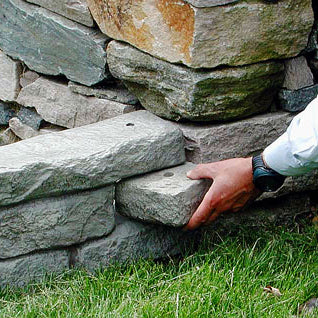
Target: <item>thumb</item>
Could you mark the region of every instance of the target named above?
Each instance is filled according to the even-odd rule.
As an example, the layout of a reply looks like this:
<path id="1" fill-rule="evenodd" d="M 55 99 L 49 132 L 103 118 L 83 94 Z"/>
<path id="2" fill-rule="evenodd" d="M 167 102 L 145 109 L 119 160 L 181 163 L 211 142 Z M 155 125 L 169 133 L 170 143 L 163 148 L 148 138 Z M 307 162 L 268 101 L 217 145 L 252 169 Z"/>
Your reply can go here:
<path id="1" fill-rule="evenodd" d="M 193 169 L 189 171 L 188 170 L 187 177 L 194 180 L 196 180 L 206 178 L 207 178 L 211 179 L 215 177 L 215 172 L 213 168 L 213 163 L 208 163 L 210 164 L 200 164 L 198 165 Z"/>

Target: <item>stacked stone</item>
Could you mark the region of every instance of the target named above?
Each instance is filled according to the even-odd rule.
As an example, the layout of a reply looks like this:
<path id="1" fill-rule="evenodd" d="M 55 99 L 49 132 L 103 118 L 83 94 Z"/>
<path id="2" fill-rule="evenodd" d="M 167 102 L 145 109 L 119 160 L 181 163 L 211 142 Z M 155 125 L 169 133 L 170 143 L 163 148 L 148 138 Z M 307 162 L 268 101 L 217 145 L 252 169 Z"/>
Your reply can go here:
<path id="1" fill-rule="evenodd" d="M 2 0 L 0 7 L 0 126 L 0 145 L 7 145 L 0 148 L 0 287 L 9 284 L 18 285 L 43 277 L 44 273 L 58 272 L 74 266 L 94 271 L 113 262 L 121 262 L 142 257 L 163 257 L 179 253 L 194 237 L 179 230 L 188 221 L 211 185 L 209 180 L 189 180 L 185 175 L 195 164 L 257 153 L 278 137 L 287 127 L 294 115 L 290 113 L 303 109 L 317 94 L 316 78 L 317 34 L 310 0 L 283 0 L 276 3 L 247 0 L 179 0 L 175 1 L 61 0 Z M 277 193 L 262 196 L 256 204 L 239 217 L 225 218 L 224 222 L 230 226 L 249 219 L 253 226 L 266 219 L 271 221 L 308 211 L 310 207 L 309 193 L 295 196 L 295 192 L 317 190 L 317 173 L 299 178 L 290 178 Z M 267 201 L 281 196 L 285 196 L 283 201 Z M 312 31 L 311 41 L 307 47 L 308 34 Z M 141 105 L 149 111 L 137 111 Z"/>
<path id="2" fill-rule="evenodd" d="M 138 108 L 138 100 L 121 84 L 113 78 L 107 70 L 106 46 L 110 39 L 96 28 L 86 2 L 82 0 L 73 2 L 62 0 L 53 5 L 51 1 L 38 1 L 6 0 L 1 2 L 0 11 L 0 123 L 2 127 L 0 133 L 0 145 L 8 144 L 20 139 L 25 139 L 47 133 L 89 124 L 134 111 Z"/>

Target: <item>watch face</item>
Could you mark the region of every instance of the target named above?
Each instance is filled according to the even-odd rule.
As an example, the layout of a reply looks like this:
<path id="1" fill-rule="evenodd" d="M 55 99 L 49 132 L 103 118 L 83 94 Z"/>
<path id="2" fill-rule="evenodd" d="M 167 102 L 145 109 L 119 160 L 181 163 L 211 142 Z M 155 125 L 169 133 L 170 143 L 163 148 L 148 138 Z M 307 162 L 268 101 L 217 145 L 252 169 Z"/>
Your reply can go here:
<path id="1" fill-rule="evenodd" d="M 267 175 L 264 175 L 260 176 L 256 179 L 254 181 L 255 186 L 259 189 L 265 192 L 273 192 L 277 190 L 283 183 L 284 180 L 281 180 L 281 178 L 278 178 L 274 176 Z"/>

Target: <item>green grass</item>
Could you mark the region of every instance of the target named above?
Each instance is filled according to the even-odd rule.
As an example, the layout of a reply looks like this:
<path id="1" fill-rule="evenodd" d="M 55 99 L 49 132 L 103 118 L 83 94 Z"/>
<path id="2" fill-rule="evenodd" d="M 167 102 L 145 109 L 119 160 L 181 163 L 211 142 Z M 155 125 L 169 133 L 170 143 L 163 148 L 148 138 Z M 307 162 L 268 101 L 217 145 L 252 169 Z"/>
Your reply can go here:
<path id="1" fill-rule="evenodd" d="M 0 317 L 209 317 L 289 317 L 296 314 L 298 305 L 314 296 L 318 296 L 318 249 L 317 245 L 318 233 L 313 227 L 306 226 L 301 233 L 291 232 L 278 227 L 270 231 L 242 230 L 234 235 L 208 235 L 197 251 L 184 257 L 163 262 L 148 261 L 142 260 L 132 265 L 114 266 L 94 275 L 79 271 L 73 271 L 54 277 L 48 277 L 45 283 L 29 285 L 27 288 L 18 290 L 5 290 L 0 293 Z M 274 297 L 263 292 L 262 287 L 269 285 L 279 288 L 283 295 L 282 297 Z"/>

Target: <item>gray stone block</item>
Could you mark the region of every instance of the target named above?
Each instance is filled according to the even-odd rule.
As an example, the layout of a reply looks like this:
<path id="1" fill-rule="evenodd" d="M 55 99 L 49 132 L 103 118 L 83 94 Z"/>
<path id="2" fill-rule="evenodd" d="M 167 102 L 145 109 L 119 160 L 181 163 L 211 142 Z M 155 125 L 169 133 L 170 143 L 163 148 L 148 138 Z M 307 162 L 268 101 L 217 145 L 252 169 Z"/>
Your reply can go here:
<path id="1" fill-rule="evenodd" d="M 285 61 L 285 77 L 284 82 L 282 86 L 283 87 L 289 90 L 297 90 L 306 87 L 314 85 L 314 80 L 313 75 L 310 69 L 304 56 L 298 56 L 300 57 L 293 58 Z"/>
<path id="2" fill-rule="evenodd" d="M 108 44 L 107 53 L 110 72 L 117 78 L 123 81 L 128 88 L 140 101 L 145 108 L 160 116 L 170 119 L 177 120 L 183 118 L 195 121 L 221 121 L 245 117 L 256 113 L 260 113 L 270 108 L 274 97 L 283 80 L 283 65 L 279 62 L 268 62 L 233 68 L 226 67 L 214 70 L 196 70 L 179 65 L 173 65 L 144 53 L 129 45 L 115 41 Z"/>
<path id="3" fill-rule="evenodd" d="M 4 103 L 3 104 L 0 100 L 0 125 L 7 125 L 9 124 L 9 120 L 15 115 L 15 112 L 10 108 L 8 104 Z"/>
<path id="4" fill-rule="evenodd" d="M 161 119 L 146 111 L 137 111 L 94 124 L 67 130 L 58 133 L 48 134 L 28 139 L 12 145 L 8 145 L 0 148 L 0 178 L 1 182 L 0 201 L 0 207 L 25 200 L 52 195 L 58 195 L 81 190 L 94 188 L 113 183 L 118 179 L 132 176 L 181 164 L 185 161 L 184 147 L 182 133 L 175 125 Z"/>
<path id="5" fill-rule="evenodd" d="M 123 215 L 151 223 L 160 223 L 171 226 L 178 227 L 186 225 L 194 212 L 202 200 L 205 194 L 211 185 L 211 181 L 206 179 L 194 180 L 187 178 L 186 173 L 196 167 L 191 162 L 186 164 L 172 168 L 163 170 L 145 175 L 131 178 L 123 181 L 116 185 L 116 211 Z"/>
<path id="6" fill-rule="evenodd" d="M 36 4 L 49 10 L 55 12 L 72 20 L 80 23 L 90 27 L 94 26 L 94 22 L 87 5 L 86 0 L 54 0 L 56 1 L 48 0 L 27 0 L 28 2 Z"/>
<path id="7" fill-rule="evenodd" d="M 19 78 L 22 72 L 22 66 L 21 62 L 15 61 L 7 56 L 0 50 L 0 100 L 5 101 L 15 101 L 16 98 L 20 89 Z M 1 6 L 0 11 L 1 13 Z"/>
<path id="8" fill-rule="evenodd" d="M 210 125 L 188 124 L 176 124 L 182 131 L 184 135 L 187 160 L 196 163 L 204 163 L 237 157 L 246 157 L 261 152 L 267 146 L 279 137 L 287 128 L 293 117 L 294 116 L 288 113 L 279 112 L 256 116 L 243 120 L 225 124 Z"/>
<path id="9" fill-rule="evenodd" d="M 137 110 L 133 105 L 127 105 L 114 101 L 92 97 L 87 97 L 74 93 L 68 88 L 67 84 L 65 84 L 41 77 L 31 84 L 22 89 L 17 99 L 18 103 L 27 107 L 34 107 L 40 116 L 47 122 L 64 127 L 71 128 L 77 127 L 97 122 L 130 112 Z"/>
<path id="10" fill-rule="evenodd" d="M 73 194 L 35 200 L 30 201 L 16 205 L 0 208 L 0 259 L 4 259 L 21 255 L 40 250 L 56 248 L 62 246 L 68 246 L 88 240 L 86 239 L 100 237 L 106 235 L 111 232 L 114 226 L 114 209 L 113 202 L 115 194 L 115 186 L 109 186 L 98 190 L 85 191 Z"/>
<path id="11" fill-rule="evenodd" d="M 40 282 L 48 274 L 57 274 L 69 269 L 69 259 L 67 251 L 56 250 L 44 253 L 41 253 L 24 256 L 18 258 L 0 261 L 0 287 L 4 288 L 8 286 L 15 287 L 22 287 L 31 282 L 35 281 Z"/>
<path id="12" fill-rule="evenodd" d="M 43 122 L 44 121 L 42 117 L 38 115 L 36 111 L 33 109 L 23 107 L 22 106 L 17 114 L 18 119 L 19 119 L 25 124 L 31 127 L 36 130 L 38 130 Z"/>
<path id="13" fill-rule="evenodd" d="M 298 112 L 304 110 L 307 106 L 313 99 L 317 97 L 318 91 L 318 86 L 317 84 L 310 87 L 303 88 L 298 90 L 284 90 L 286 89 L 280 90 L 280 91 L 278 95 L 280 105 L 282 109 L 291 112 Z"/>
<path id="14" fill-rule="evenodd" d="M 188 248 L 195 239 L 195 234 L 185 233 L 178 229 L 155 225 L 149 225 L 130 220 L 122 217 L 118 217 L 115 229 L 109 236 L 98 240 L 86 243 L 79 247 L 75 259 L 75 263 L 77 267 L 83 267 L 91 271 L 95 271 L 111 264 L 118 263 L 124 263 L 129 262 L 143 258 L 166 258 L 164 257 L 180 254 L 188 243 Z"/>
<path id="15" fill-rule="evenodd" d="M 36 130 L 29 126 L 25 124 L 19 119 L 15 117 L 15 118 L 10 119 L 9 124 L 9 126 L 12 132 L 18 137 L 23 140 L 37 136 L 40 134 L 38 130 Z"/>
<path id="16" fill-rule="evenodd" d="M 99 82 L 109 76 L 106 72 L 106 54 L 105 49 L 108 37 L 95 30 L 76 23 L 47 10 L 20 0 L 2 0 L 0 8 L 0 48 L 7 54 L 12 57 L 23 61 L 30 69 L 44 74 L 53 75 L 57 75 L 62 74 L 71 80 L 79 82 L 89 86 Z"/>
<path id="17" fill-rule="evenodd" d="M 69 89 L 73 92 L 87 96 L 93 96 L 104 99 L 112 100 L 120 103 L 132 105 L 136 105 L 138 103 L 138 99 L 123 86 L 118 85 L 103 87 L 102 86 L 98 87 L 89 87 L 78 84 L 73 82 L 69 82 L 68 85 Z"/>
<path id="18" fill-rule="evenodd" d="M 41 76 L 37 73 L 29 70 L 25 72 L 24 71 L 20 78 L 20 85 L 22 88 L 32 83 L 38 79 Z"/>

